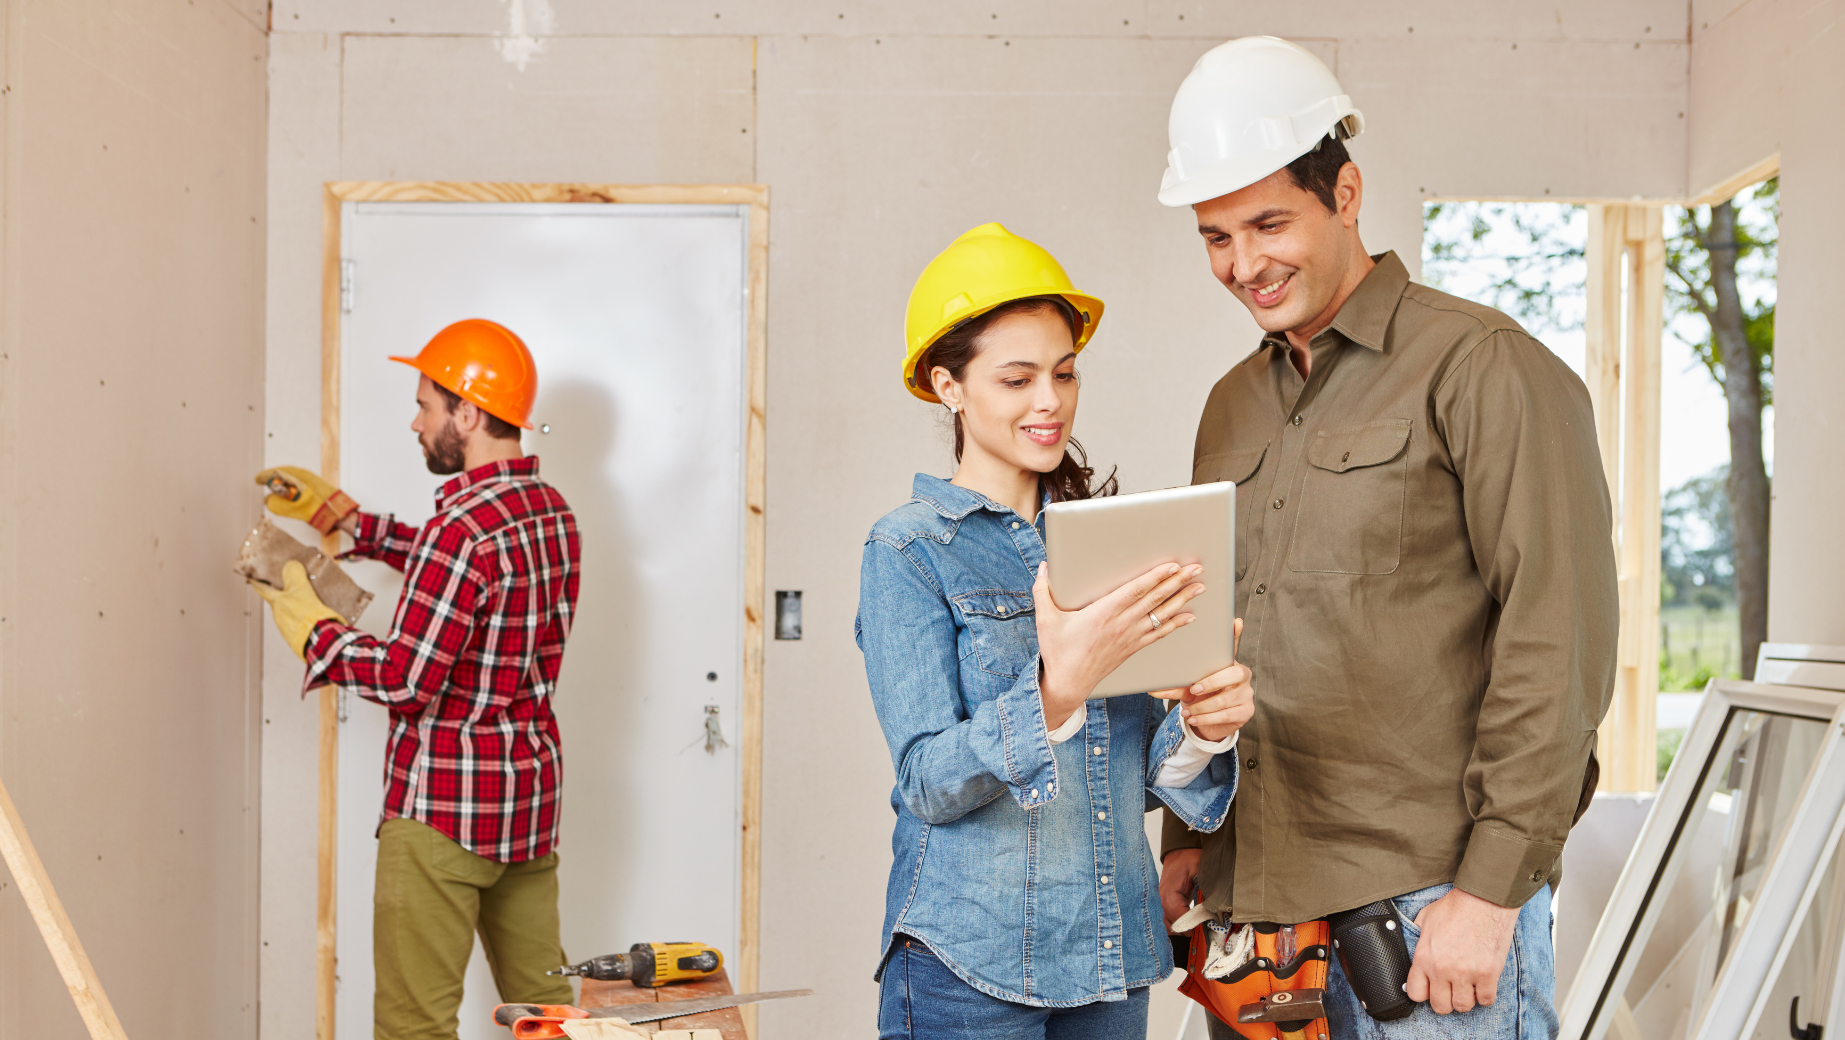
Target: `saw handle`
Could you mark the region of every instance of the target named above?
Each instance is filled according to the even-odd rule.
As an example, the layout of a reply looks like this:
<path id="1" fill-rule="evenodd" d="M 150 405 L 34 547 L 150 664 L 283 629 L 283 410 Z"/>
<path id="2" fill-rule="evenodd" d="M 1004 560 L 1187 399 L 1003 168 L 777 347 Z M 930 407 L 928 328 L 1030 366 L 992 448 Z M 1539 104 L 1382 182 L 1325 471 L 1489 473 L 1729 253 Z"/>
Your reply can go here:
<path id="1" fill-rule="evenodd" d="M 562 1021 L 592 1017 L 581 1008 L 565 1005 L 503 1004 L 496 1007 L 493 1016 L 495 1022 L 511 1029 L 515 1040 L 551 1040 L 565 1035 L 561 1027 Z"/>

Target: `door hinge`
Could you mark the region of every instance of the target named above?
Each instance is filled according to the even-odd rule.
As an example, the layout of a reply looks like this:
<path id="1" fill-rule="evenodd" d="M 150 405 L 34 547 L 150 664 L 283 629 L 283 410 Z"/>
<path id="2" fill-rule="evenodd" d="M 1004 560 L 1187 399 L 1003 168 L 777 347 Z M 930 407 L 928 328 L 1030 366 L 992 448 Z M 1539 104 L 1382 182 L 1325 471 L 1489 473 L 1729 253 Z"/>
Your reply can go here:
<path id="1" fill-rule="evenodd" d="M 340 304 L 342 313 L 352 313 L 354 304 L 354 275 L 355 261 L 351 259 L 342 259 L 340 271 Z"/>

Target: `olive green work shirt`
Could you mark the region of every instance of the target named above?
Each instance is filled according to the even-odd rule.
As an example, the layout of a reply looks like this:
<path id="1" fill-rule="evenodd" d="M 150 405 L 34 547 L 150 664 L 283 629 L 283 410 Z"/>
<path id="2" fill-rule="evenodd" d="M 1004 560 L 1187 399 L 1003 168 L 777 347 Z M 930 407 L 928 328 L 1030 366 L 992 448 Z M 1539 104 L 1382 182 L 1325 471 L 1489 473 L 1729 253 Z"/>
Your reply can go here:
<path id="1" fill-rule="evenodd" d="M 1607 709 L 1615 671 L 1618 614 L 1610 503 L 1586 387 L 1561 360 L 1502 313 L 1410 282 L 1402 261 L 1387 252 L 1311 345 L 1310 378 L 1302 380 L 1279 333 L 1229 371 L 1209 394 L 1196 439 L 1193 482 L 1236 481 L 1236 604 L 1245 625 L 1238 658 L 1254 672 L 1255 713 L 1239 739 L 1242 773 L 1230 824 L 1203 836 L 1167 814 L 1162 850 L 1202 846 L 1200 885 L 1204 905 L 1240 921 L 1300 922 L 1445 882 L 1502 906 L 1519 906 L 1556 875 L 1566 835 L 1594 783 L 1596 727 Z"/>

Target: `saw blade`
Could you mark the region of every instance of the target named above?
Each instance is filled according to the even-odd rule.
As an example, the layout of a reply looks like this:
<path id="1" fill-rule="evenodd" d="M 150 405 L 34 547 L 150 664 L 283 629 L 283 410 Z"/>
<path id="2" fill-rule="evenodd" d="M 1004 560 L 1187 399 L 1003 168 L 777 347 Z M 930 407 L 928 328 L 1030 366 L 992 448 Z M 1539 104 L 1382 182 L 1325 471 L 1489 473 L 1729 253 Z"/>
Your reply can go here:
<path id="1" fill-rule="evenodd" d="M 641 1003 L 591 1009 L 588 1013 L 590 1018 L 619 1018 L 632 1024 L 646 1023 L 735 1007 L 768 1000 L 809 995 L 814 992 L 810 989 L 723 995 L 649 1003 Z"/>

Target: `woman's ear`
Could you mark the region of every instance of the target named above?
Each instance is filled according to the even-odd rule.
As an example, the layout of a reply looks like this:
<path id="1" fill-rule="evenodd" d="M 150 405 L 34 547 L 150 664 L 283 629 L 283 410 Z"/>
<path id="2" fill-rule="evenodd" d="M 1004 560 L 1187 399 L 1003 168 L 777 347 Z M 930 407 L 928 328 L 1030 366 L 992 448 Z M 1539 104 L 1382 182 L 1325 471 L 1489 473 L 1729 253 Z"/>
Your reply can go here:
<path id="1" fill-rule="evenodd" d="M 937 396 L 952 413 L 958 413 L 961 409 L 960 385 L 956 382 L 945 367 L 937 366 L 930 372 L 932 387 Z"/>

